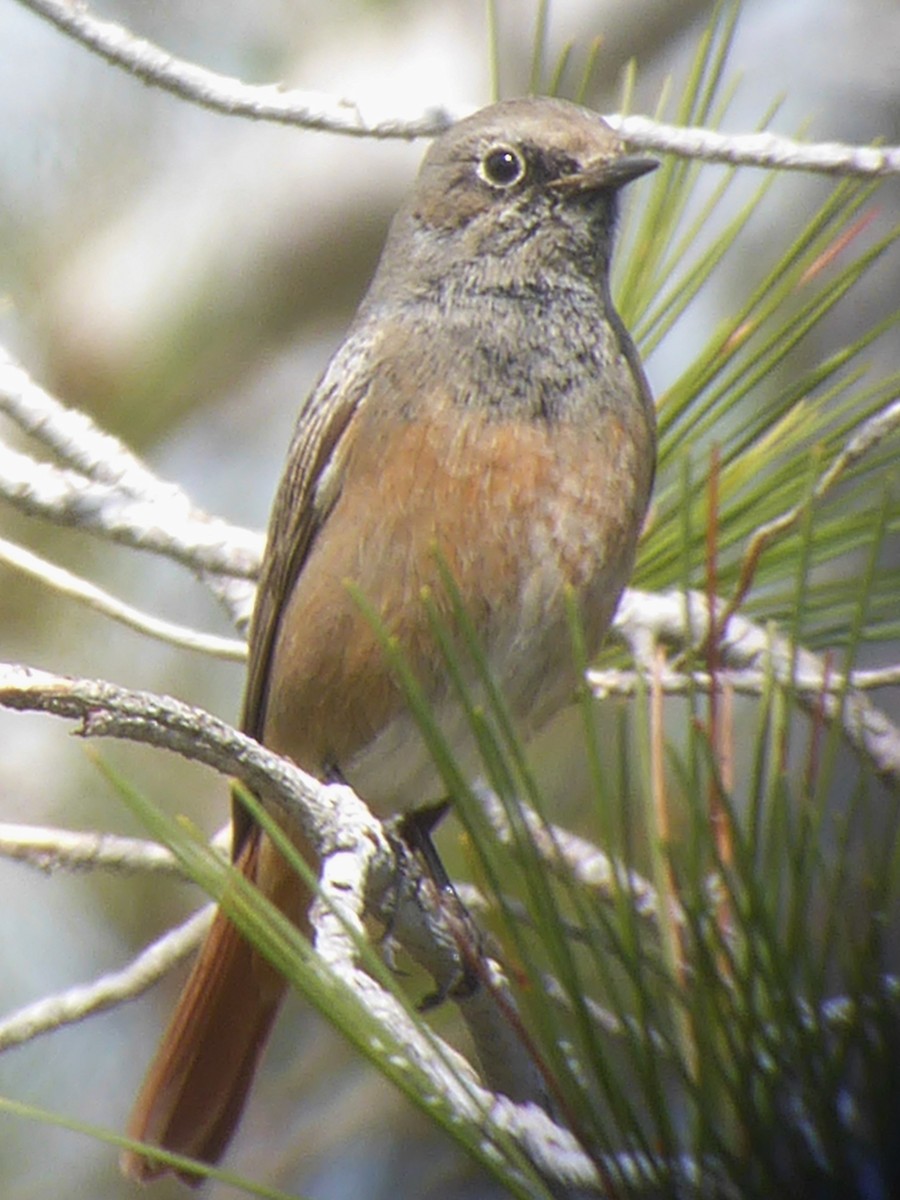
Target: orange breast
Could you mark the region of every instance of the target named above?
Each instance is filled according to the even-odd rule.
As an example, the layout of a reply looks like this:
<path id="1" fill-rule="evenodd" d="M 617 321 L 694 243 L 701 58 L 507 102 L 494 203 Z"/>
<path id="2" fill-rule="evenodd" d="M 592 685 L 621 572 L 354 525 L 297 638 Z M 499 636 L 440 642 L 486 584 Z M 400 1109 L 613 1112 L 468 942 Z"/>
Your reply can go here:
<path id="1" fill-rule="evenodd" d="M 610 414 L 589 426 L 491 420 L 448 405 L 425 420 L 399 420 L 362 408 L 346 460 L 342 491 L 299 576 L 283 614 L 273 657 L 265 742 L 315 773 L 330 765 L 348 768 L 401 718 L 405 701 L 385 661 L 376 633 L 347 590 L 349 580 L 363 593 L 437 705 L 446 701 L 445 672 L 422 601 L 422 590 L 428 588 L 449 622 L 451 606 L 442 586 L 438 558 L 448 566 L 512 706 L 525 718 L 573 683 L 564 598 L 569 587 L 581 598 L 589 639 L 595 644 L 603 632 L 630 569 L 632 549 L 645 500 L 635 433 Z"/>

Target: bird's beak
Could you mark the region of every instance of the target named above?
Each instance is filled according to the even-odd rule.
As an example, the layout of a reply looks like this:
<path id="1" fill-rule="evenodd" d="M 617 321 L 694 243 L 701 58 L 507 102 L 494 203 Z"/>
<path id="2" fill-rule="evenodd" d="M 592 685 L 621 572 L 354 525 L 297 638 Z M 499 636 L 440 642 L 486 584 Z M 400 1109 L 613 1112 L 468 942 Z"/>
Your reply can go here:
<path id="1" fill-rule="evenodd" d="M 580 171 L 563 177 L 553 182 L 551 186 L 562 191 L 580 194 L 606 190 L 616 191 L 632 181 L 656 169 L 660 161 L 650 156 L 630 155 L 621 156 L 599 159 L 585 165 Z"/>

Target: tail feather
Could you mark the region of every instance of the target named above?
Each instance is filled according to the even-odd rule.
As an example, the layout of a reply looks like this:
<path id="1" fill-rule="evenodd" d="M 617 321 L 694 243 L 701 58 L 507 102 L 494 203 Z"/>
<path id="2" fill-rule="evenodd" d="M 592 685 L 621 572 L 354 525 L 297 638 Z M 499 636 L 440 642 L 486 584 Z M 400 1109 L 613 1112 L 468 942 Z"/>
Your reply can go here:
<path id="1" fill-rule="evenodd" d="M 219 911 L 206 938 L 136 1102 L 127 1130 L 130 1137 L 213 1164 L 220 1158 L 239 1121 L 260 1058 L 285 991 L 284 980 L 239 933 L 234 925 Z M 250 878 L 270 874 L 274 850 L 256 829 L 249 836 L 235 865 Z M 150 1181 L 171 1169 L 137 1152 L 124 1151 L 120 1160 L 124 1174 L 139 1181 Z M 280 907 L 294 910 L 303 909 L 282 893 Z M 203 1179 L 186 1172 L 177 1172 L 186 1182 L 196 1185 Z M 289 892 L 296 897 L 300 881 L 293 873 Z M 287 889 L 266 887 L 266 879 L 258 880 L 269 894 Z M 292 911 L 288 914 L 298 920 L 302 912 Z M 260 870 L 260 859 L 269 870 Z"/>

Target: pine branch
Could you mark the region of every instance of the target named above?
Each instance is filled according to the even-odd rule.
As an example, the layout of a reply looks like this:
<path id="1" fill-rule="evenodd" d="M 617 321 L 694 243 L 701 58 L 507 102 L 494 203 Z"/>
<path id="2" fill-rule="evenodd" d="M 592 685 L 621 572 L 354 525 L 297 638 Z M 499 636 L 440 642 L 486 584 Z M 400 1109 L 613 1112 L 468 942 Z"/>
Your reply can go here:
<path id="1" fill-rule="evenodd" d="M 25 863 L 46 872 L 62 869 L 73 871 L 99 868 L 120 872 L 152 872 L 184 877 L 182 869 L 174 857 L 167 849 L 152 841 L 109 834 L 0 822 L 0 857 Z M 213 838 L 213 844 L 225 848 L 230 844 L 230 825 Z"/>
<path id="2" fill-rule="evenodd" d="M 92 16 L 84 4 L 73 5 L 66 0 L 18 0 L 23 5 L 108 62 L 131 73 L 142 81 L 216 112 L 357 137 L 411 139 L 440 134 L 467 111 L 453 111 L 441 105 L 423 104 L 409 115 L 383 113 L 374 102 L 285 87 L 281 84 L 251 85 L 174 57 L 162 48 L 136 36 L 121 25 Z M 805 144 L 773 133 L 726 135 L 710 129 L 675 127 L 641 116 L 609 115 L 607 119 L 623 138 L 636 146 L 703 161 L 849 176 L 874 177 L 900 173 L 900 147 L 855 146 L 836 143 Z"/>
<path id="3" fill-rule="evenodd" d="M 0 408 L 20 429 L 43 444 L 61 463 L 42 461 L 0 442 L 0 494 L 22 511 L 64 525 L 71 525 L 128 546 L 168 556 L 195 571 L 224 605 L 239 629 L 247 627 L 255 591 L 248 581 L 255 577 L 263 549 L 262 536 L 211 516 L 193 504 L 179 486 L 158 477 L 126 445 L 99 428 L 86 414 L 69 408 L 38 385 L 7 352 L 0 347 Z"/>
<path id="4" fill-rule="evenodd" d="M 0 1052 L 32 1040 L 39 1036 L 108 1010 L 140 995 L 194 951 L 211 923 L 214 907 L 208 904 L 182 924 L 168 931 L 121 970 L 110 972 L 88 983 L 76 985 L 22 1007 L 0 1021 Z"/>
<path id="5" fill-rule="evenodd" d="M 129 604 L 89 581 L 4 538 L 0 538 L 0 562 L 39 581 L 52 591 L 77 602 L 123 625 L 147 636 L 176 647 L 231 661 L 244 662 L 247 656 L 247 644 L 241 640 L 213 635 L 162 619 Z"/>
<path id="6" fill-rule="evenodd" d="M 111 540 L 170 557 L 194 570 L 227 606 L 239 628 L 245 626 L 252 606 L 253 588 L 248 579 L 256 574 L 263 544 L 261 536 L 214 518 L 196 507 L 179 487 L 159 478 L 124 445 L 98 428 L 86 415 L 68 408 L 40 387 L 7 354 L 0 352 L 0 409 L 70 466 L 40 461 L 0 444 L 0 494 L 21 509 L 61 524 L 74 525 Z M 724 600 L 719 602 L 717 627 L 728 612 L 727 637 L 722 648 L 722 666 L 739 690 L 758 692 L 763 687 L 770 656 L 779 682 L 791 689 L 808 710 L 841 723 L 847 741 L 885 777 L 900 781 L 900 731 L 862 693 L 862 687 L 880 686 L 893 680 L 897 670 L 857 673 L 843 681 L 819 657 L 731 611 Z M 629 592 L 624 595 L 612 628 L 613 635 L 630 647 L 646 677 L 651 678 L 652 648 L 661 640 L 680 649 L 702 647 L 709 634 L 707 599 L 699 594 Z M 894 428 L 897 411 L 896 401 L 856 430 L 822 484 L 823 490 L 847 466 L 881 441 L 886 428 Z M 633 677 L 592 675 L 598 694 L 614 689 L 626 692 L 637 686 Z M 678 692 L 686 683 L 667 671 L 660 680 L 663 691 Z M 793 525 L 798 515 L 792 510 L 785 518 Z M 842 704 L 841 693 L 845 684 L 851 689 Z"/>
<path id="7" fill-rule="evenodd" d="M 895 786 L 900 784 L 900 729 L 860 691 L 841 680 L 836 691 L 826 682 L 833 673 L 818 656 L 738 614 L 730 614 L 726 627 L 722 620 L 728 610 L 725 601 L 716 599 L 715 623 L 711 621 L 708 597 L 699 592 L 654 594 L 628 591 L 623 597 L 614 620 L 614 630 L 630 645 L 633 655 L 648 679 L 652 678 L 653 650 L 659 642 L 700 651 L 706 646 L 713 630 L 721 634 L 719 653 L 722 666 L 751 672 L 758 681 L 770 670 L 779 684 L 787 688 L 807 711 L 828 722 L 839 722 L 847 742 L 871 763 L 878 775 Z"/>

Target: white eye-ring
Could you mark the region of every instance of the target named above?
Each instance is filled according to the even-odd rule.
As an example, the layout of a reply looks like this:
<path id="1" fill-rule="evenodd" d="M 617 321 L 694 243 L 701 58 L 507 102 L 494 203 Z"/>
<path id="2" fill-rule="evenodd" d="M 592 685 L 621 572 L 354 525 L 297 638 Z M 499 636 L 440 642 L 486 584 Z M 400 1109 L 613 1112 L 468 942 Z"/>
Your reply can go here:
<path id="1" fill-rule="evenodd" d="M 495 145 L 486 151 L 479 162 L 478 171 L 480 177 L 493 188 L 508 188 L 520 182 L 526 171 L 526 164 L 523 156 L 519 150 L 507 145 Z"/>

